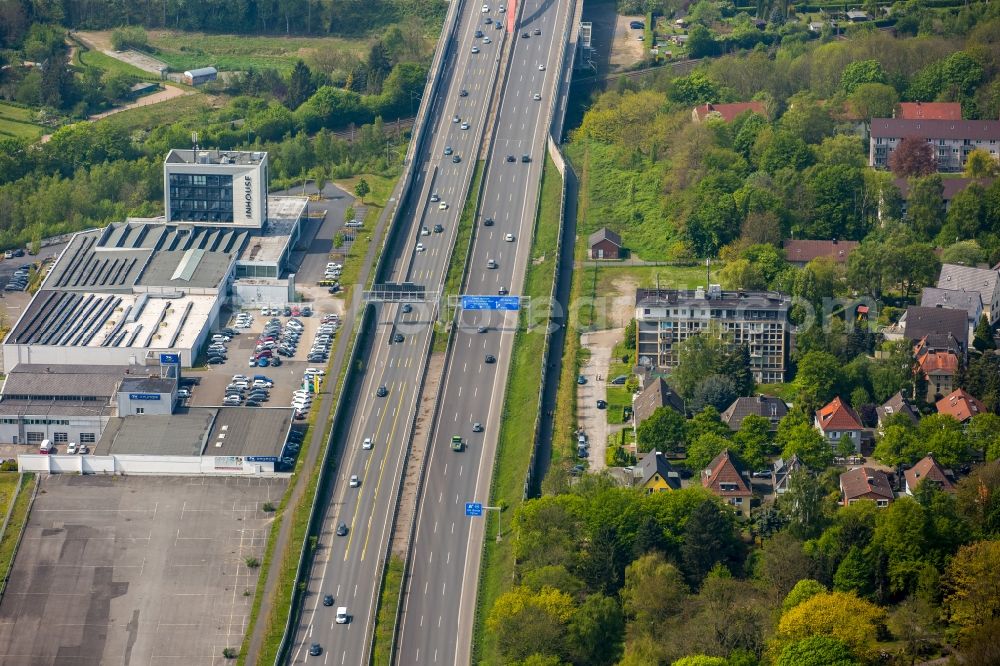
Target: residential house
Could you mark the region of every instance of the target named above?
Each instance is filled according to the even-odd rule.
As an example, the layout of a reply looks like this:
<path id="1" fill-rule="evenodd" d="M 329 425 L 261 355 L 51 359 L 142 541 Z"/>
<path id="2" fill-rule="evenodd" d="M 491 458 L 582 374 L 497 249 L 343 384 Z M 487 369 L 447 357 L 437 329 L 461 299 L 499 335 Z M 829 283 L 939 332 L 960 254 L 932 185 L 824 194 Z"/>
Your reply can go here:
<path id="1" fill-rule="evenodd" d="M 692 120 L 695 122 L 700 122 L 711 117 L 716 117 L 720 118 L 726 122 L 731 122 L 738 116 L 747 111 L 751 111 L 766 118 L 767 116 L 765 105 L 763 101 L 752 101 L 750 102 L 744 102 L 724 104 L 714 104 L 710 103 L 701 105 L 696 107 L 692 110 Z"/>
<path id="2" fill-rule="evenodd" d="M 955 492 L 955 487 L 948 473 L 934 458 L 930 453 L 904 472 L 905 486 L 905 492 L 909 495 L 914 495 L 917 488 L 921 483 L 930 482 L 937 486 L 939 490 L 951 493 Z"/>
<path id="3" fill-rule="evenodd" d="M 937 401 L 936 406 L 938 414 L 948 414 L 957 420 L 961 423 L 965 423 L 974 416 L 987 411 L 983 403 L 976 398 L 967 393 L 964 389 L 959 388 Z"/>
<path id="4" fill-rule="evenodd" d="M 904 329 L 904 337 L 915 344 L 926 338 L 930 347 L 936 349 L 953 348 L 958 355 L 964 359 L 968 349 L 969 332 L 966 311 L 962 310 L 933 307 L 909 306 L 900 321 Z"/>
<path id="5" fill-rule="evenodd" d="M 895 416 L 901 414 L 905 415 L 914 426 L 919 420 L 919 415 L 903 395 L 901 390 L 890 398 L 884 403 L 876 408 L 878 423 L 878 429 L 881 431 L 886 421 Z"/>
<path id="6" fill-rule="evenodd" d="M 784 494 L 789 490 L 790 480 L 793 474 L 804 467 L 801 461 L 795 453 L 791 458 L 787 459 L 780 458 L 773 463 L 771 477 L 774 490 L 776 494 Z"/>
<path id="7" fill-rule="evenodd" d="M 835 450 L 845 440 L 850 441 L 855 452 L 860 452 L 863 425 L 860 418 L 854 410 L 838 396 L 815 413 L 814 425 L 823 435 Z"/>
<path id="8" fill-rule="evenodd" d="M 933 402 L 953 391 L 956 377 L 960 366 L 959 355 L 952 349 L 935 349 L 928 341 L 928 336 L 924 336 L 914 348 L 914 356 L 918 366 L 917 371 L 922 374 L 926 382 L 926 391 L 924 399 L 928 403 Z"/>
<path id="9" fill-rule="evenodd" d="M 980 293 L 982 304 L 982 311 L 987 317 L 992 326 L 1000 316 L 1000 273 L 995 269 L 974 268 L 952 264 L 942 264 L 937 284 L 938 288 L 957 290 L 976 291 Z"/>
<path id="10" fill-rule="evenodd" d="M 969 178 L 947 178 L 942 180 L 942 197 L 946 213 L 950 208 L 951 203 L 955 196 L 974 183 L 985 189 L 992 184 L 994 179 L 990 178 L 973 179 Z M 908 178 L 897 178 L 892 181 L 899 191 L 902 199 L 901 211 L 902 217 L 906 217 L 910 192 L 910 183 Z"/>
<path id="11" fill-rule="evenodd" d="M 829 240 L 807 240 L 785 239 L 783 245 L 786 260 L 794 266 L 803 267 L 811 260 L 821 257 L 827 257 L 840 264 L 845 264 L 849 255 L 861 244 L 857 241 Z"/>
<path id="12" fill-rule="evenodd" d="M 962 120 L 961 103 L 957 102 L 901 102 L 898 106 L 898 112 L 895 117 L 908 120 L 940 120 L 955 121 Z"/>
<path id="13" fill-rule="evenodd" d="M 603 227 L 589 236 L 589 241 L 590 255 L 591 259 L 618 259 L 622 258 L 622 244 L 621 237 L 616 233 L 606 227 Z"/>
<path id="14" fill-rule="evenodd" d="M 749 517 L 752 493 L 748 474 L 742 468 L 741 464 L 734 458 L 727 448 L 717 455 L 701 474 L 702 485 L 714 494 L 722 498 L 729 504 L 736 508 L 745 517 Z"/>
<path id="15" fill-rule="evenodd" d="M 872 119 L 869 143 L 869 166 L 887 169 L 890 155 L 903 138 L 914 138 L 926 140 L 935 147 L 934 155 L 938 170 L 944 172 L 958 172 L 963 171 L 968 154 L 975 149 L 984 149 L 997 159 L 1000 139 L 1000 120 L 913 120 L 897 118 Z"/>
<path id="16" fill-rule="evenodd" d="M 736 345 L 746 344 L 750 353 L 751 369 L 757 383 L 779 383 L 784 381 L 787 360 L 790 296 L 775 292 L 723 291 L 719 285 L 710 285 L 708 290 L 637 289 L 635 310 L 637 345 L 637 357 L 650 359 L 651 364 L 668 370 L 678 364 L 677 350 L 681 342 L 705 330 L 723 333 L 730 343 Z"/>
<path id="17" fill-rule="evenodd" d="M 679 473 L 675 471 L 661 452 L 656 450 L 652 450 L 644 455 L 640 460 L 635 471 L 639 486 L 648 493 L 669 491 L 680 489 L 681 485 Z"/>
<path id="18" fill-rule="evenodd" d="M 787 415 L 788 408 L 785 402 L 779 398 L 771 396 L 759 395 L 750 397 L 739 397 L 720 415 L 722 422 L 727 424 L 733 432 L 739 429 L 744 419 L 750 415 L 760 416 L 768 419 L 770 423 L 770 430 L 773 432 L 777 430 L 778 422 Z"/>
<path id="19" fill-rule="evenodd" d="M 683 415 L 685 414 L 684 400 L 661 378 L 655 378 L 646 385 L 641 392 L 637 394 L 633 401 L 634 423 L 636 427 L 652 415 L 655 410 L 660 407 L 668 407 Z"/>
<path id="20" fill-rule="evenodd" d="M 874 501 L 878 507 L 888 507 L 893 500 L 894 496 L 888 477 L 882 470 L 868 467 L 859 467 L 840 474 L 841 501 L 844 506 L 863 500 Z"/>
<path id="21" fill-rule="evenodd" d="M 969 330 L 969 340 L 974 336 L 974 330 L 983 312 L 982 298 L 978 291 L 970 291 L 962 289 L 945 289 L 934 287 L 927 287 L 922 290 L 920 307 L 936 307 L 950 309 L 965 310 L 967 314 L 967 319 Z"/>

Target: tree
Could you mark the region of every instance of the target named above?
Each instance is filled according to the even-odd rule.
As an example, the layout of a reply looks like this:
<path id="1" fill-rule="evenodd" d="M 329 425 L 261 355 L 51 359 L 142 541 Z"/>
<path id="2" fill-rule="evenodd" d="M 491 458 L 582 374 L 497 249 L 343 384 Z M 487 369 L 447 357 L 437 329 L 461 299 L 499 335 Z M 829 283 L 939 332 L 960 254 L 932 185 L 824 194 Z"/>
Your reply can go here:
<path id="1" fill-rule="evenodd" d="M 720 411 L 725 410 L 739 395 L 735 382 L 727 376 L 719 374 L 713 374 L 705 378 L 698 383 L 690 399 L 689 407 L 693 411 L 700 411 L 707 406 L 711 406 Z"/>
<path id="2" fill-rule="evenodd" d="M 112 47 L 116 51 L 124 51 L 130 49 L 136 49 L 143 50 L 148 48 L 148 36 L 145 30 L 140 26 L 123 26 L 112 31 L 111 38 Z"/>
<path id="3" fill-rule="evenodd" d="M 636 632 L 643 635 L 658 636 L 660 627 L 667 619 L 680 613 L 683 609 L 688 590 L 680 572 L 674 565 L 667 563 L 660 553 L 652 553 L 638 558 L 625 569 L 625 583 L 621 591 L 623 610 L 629 621 L 630 632 Z"/>
<path id="4" fill-rule="evenodd" d="M 990 621 L 1000 617 L 1000 541 L 981 541 L 960 548 L 947 567 L 943 581 L 945 592 L 943 609 L 951 625 L 961 634 L 968 634 Z"/>
<path id="5" fill-rule="evenodd" d="M 686 107 L 709 103 L 718 101 L 719 93 L 718 85 L 704 74 L 700 72 L 695 72 L 690 75 L 674 79 L 671 83 L 667 95 L 669 99 Z"/>
<path id="6" fill-rule="evenodd" d="M 316 89 L 312 80 L 312 73 L 309 68 L 302 60 L 298 60 L 295 65 L 289 77 L 287 92 L 285 102 L 287 107 L 292 110 L 296 109 L 304 102 L 315 93 Z"/>
<path id="7" fill-rule="evenodd" d="M 940 258 L 942 263 L 963 265 L 964 266 L 974 267 L 986 261 L 986 255 L 983 249 L 976 240 L 964 240 L 947 246 L 942 250 Z M 945 233 L 943 230 L 941 236 L 945 238 Z"/>
<path id="8" fill-rule="evenodd" d="M 808 538 L 818 535 L 826 521 L 823 510 L 824 498 L 824 488 L 805 470 L 798 470 L 792 474 L 789 480 L 789 490 L 779 498 L 779 506 L 782 512 L 788 518 L 789 533 L 798 538 Z"/>
<path id="9" fill-rule="evenodd" d="M 869 660 L 875 657 L 878 629 L 884 622 L 885 611 L 875 605 L 844 592 L 819 593 L 784 613 L 779 622 L 773 645 L 776 654 L 780 655 L 786 645 L 813 636 L 826 636 L 840 641 L 861 660 Z"/>
<path id="10" fill-rule="evenodd" d="M 639 451 L 644 453 L 655 449 L 666 452 L 673 452 L 678 450 L 682 447 L 685 440 L 685 420 L 683 416 L 670 407 L 657 407 L 648 418 L 641 422 L 637 428 L 637 446 Z"/>
<path id="11" fill-rule="evenodd" d="M 360 199 L 362 204 L 364 204 L 364 198 L 371 190 L 369 185 L 365 179 L 361 178 L 356 185 L 354 189 L 355 195 Z"/>
<path id="12" fill-rule="evenodd" d="M 783 429 L 783 423 L 779 424 L 778 441 L 782 448 L 782 457 L 787 460 L 794 455 L 798 457 L 806 467 L 817 472 L 824 469 L 831 464 L 833 456 L 829 443 L 809 422 L 800 422 Z"/>
<path id="13" fill-rule="evenodd" d="M 771 436 L 769 419 L 755 414 L 750 414 L 743 419 L 738 430 L 733 437 L 733 442 L 742 460 L 750 469 L 755 470 L 761 469 L 766 464 L 765 455 Z"/>
<path id="14" fill-rule="evenodd" d="M 812 579 L 802 579 L 796 583 L 783 600 L 781 610 L 783 614 L 787 612 L 816 595 L 826 593 L 827 589 L 824 585 L 817 581 Z"/>
<path id="15" fill-rule="evenodd" d="M 891 170 L 897 177 L 913 177 L 926 176 L 936 172 L 937 166 L 932 145 L 920 137 L 904 137 L 889 155 L 888 163 Z"/>
<path id="16" fill-rule="evenodd" d="M 814 635 L 788 644 L 784 647 L 774 666 L 861 666 L 861 662 L 856 659 L 846 644 L 842 641 L 828 636 Z"/>
<path id="17" fill-rule="evenodd" d="M 622 610 L 614 599 L 596 592 L 586 597 L 569 622 L 567 648 L 572 663 L 583 665 L 601 666 L 615 662 L 620 656 L 624 622 Z"/>
<path id="18" fill-rule="evenodd" d="M 672 666 L 728 666 L 729 661 L 722 657 L 702 655 L 690 655 L 682 658 L 673 662 Z"/>
<path id="19" fill-rule="evenodd" d="M 985 190 L 979 183 L 973 182 L 954 196 L 945 216 L 946 222 L 942 227 L 938 237 L 939 242 L 943 244 L 963 239 L 977 238 L 988 226 Z"/>
<path id="20" fill-rule="evenodd" d="M 677 346 L 678 366 L 672 371 L 671 380 L 679 394 L 687 398 L 693 397 L 697 384 L 710 375 L 715 374 L 727 352 L 727 345 L 718 332 L 710 329 L 691 336 Z"/>
<path id="21" fill-rule="evenodd" d="M 563 653 L 566 629 L 575 611 L 572 599 L 566 594 L 552 588 L 544 588 L 537 592 L 520 585 L 501 595 L 494 604 L 487 619 L 487 625 L 494 634 L 501 654 L 509 661 L 521 660 L 535 654 L 559 656 Z"/>
<path id="22" fill-rule="evenodd" d="M 352 206 L 350 206 L 345 209 L 344 213 L 343 218 L 345 222 L 349 222 L 356 219 L 356 209 Z"/>
<path id="23" fill-rule="evenodd" d="M 689 518 L 684 530 L 684 535 L 680 550 L 682 566 L 686 579 L 693 588 L 699 586 L 706 575 L 718 564 L 731 567 L 737 563 L 741 555 L 741 546 L 733 524 L 733 516 L 713 499 L 706 499 L 696 507 Z"/>
<path id="24" fill-rule="evenodd" d="M 996 349 L 996 346 L 992 329 L 989 323 L 987 315 L 983 314 L 980 318 L 975 329 L 973 345 L 980 352 Z"/>
<path id="25" fill-rule="evenodd" d="M 998 166 L 997 160 L 985 149 L 978 148 L 972 150 L 967 156 L 963 175 L 967 178 L 973 178 L 977 179 L 986 178 L 994 178 L 1000 175 L 1000 166 Z"/>
<path id="26" fill-rule="evenodd" d="M 923 240 L 929 240 L 936 237 L 941 228 L 945 218 L 945 213 L 943 195 L 943 180 L 939 174 L 933 174 L 922 178 L 915 178 L 910 180 L 910 193 L 907 209 L 907 217 L 910 222 L 915 233 Z"/>
<path id="27" fill-rule="evenodd" d="M 688 34 L 689 39 L 687 45 L 690 58 L 700 58 L 714 55 L 717 49 L 717 45 L 710 30 L 706 27 L 699 24 L 691 27 Z"/>
<path id="28" fill-rule="evenodd" d="M 985 460 L 990 461 L 1000 458 L 1000 416 L 992 413 L 979 413 L 972 417 L 968 423 L 965 432 L 968 444 L 971 449 L 979 453 Z"/>
<path id="29" fill-rule="evenodd" d="M 959 385 L 971 394 L 978 397 L 990 411 L 995 413 L 1000 411 L 1000 356 L 994 352 L 988 352 L 981 355 L 971 357 L 966 368 L 959 378 Z"/>
<path id="30" fill-rule="evenodd" d="M 635 318 L 632 318 L 625 327 L 623 341 L 623 346 L 627 349 L 634 350 L 636 347 L 636 336 L 637 324 Z"/>
<path id="31" fill-rule="evenodd" d="M 1000 461 L 993 461 L 977 466 L 970 475 L 959 482 L 956 489 L 956 506 L 959 513 L 970 525 L 977 538 L 995 539 L 1000 533 Z"/>
<path id="32" fill-rule="evenodd" d="M 784 599 L 801 582 L 808 579 L 814 569 L 812 559 L 804 551 L 803 542 L 793 536 L 787 530 L 778 532 L 765 540 L 761 549 L 761 556 L 756 570 L 758 575 L 768 583 L 769 590 L 773 593 L 775 600 Z"/>
<path id="33" fill-rule="evenodd" d="M 797 400 L 808 413 L 825 404 L 834 397 L 838 385 L 840 381 L 841 363 L 837 358 L 828 352 L 818 351 L 810 351 L 799 360 L 797 372 L 793 384 L 796 390 Z"/>
<path id="34" fill-rule="evenodd" d="M 847 95 L 851 95 L 860 86 L 864 84 L 884 84 L 888 83 L 886 73 L 879 61 L 872 59 L 852 62 L 844 68 L 841 78 L 841 88 Z"/>
<path id="35" fill-rule="evenodd" d="M 870 128 L 871 118 L 886 118 L 891 117 L 898 102 L 898 94 L 893 87 L 884 83 L 873 82 L 875 83 L 860 83 L 848 97 L 848 102 L 856 115 L 864 120 L 866 129 Z"/>
<path id="36" fill-rule="evenodd" d="M 697 472 L 706 468 L 717 455 L 730 446 L 729 440 L 715 433 L 704 433 L 694 440 L 689 442 L 687 449 L 687 458 L 685 464 L 691 470 Z"/>

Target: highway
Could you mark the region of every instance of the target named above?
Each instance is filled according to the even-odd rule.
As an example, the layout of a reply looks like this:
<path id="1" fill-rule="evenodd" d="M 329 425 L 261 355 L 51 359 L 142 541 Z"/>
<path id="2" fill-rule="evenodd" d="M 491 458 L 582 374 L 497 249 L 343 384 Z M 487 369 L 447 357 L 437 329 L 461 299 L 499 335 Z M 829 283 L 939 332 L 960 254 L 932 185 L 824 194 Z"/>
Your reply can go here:
<path id="1" fill-rule="evenodd" d="M 347 417 L 350 427 L 341 451 L 337 472 L 291 653 L 291 662 L 349 665 L 368 664 L 377 597 L 392 527 L 392 520 L 419 392 L 419 383 L 429 357 L 434 305 L 414 304 L 409 314 L 398 304 L 381 304 L 377 306 L 377 326 L 364 377 L 356 394 L 343 398 L 352 401 Z M 435 291 L 443 283 L 460 216 L 481 143 L 504 30 L 483 30 L 490 41 L 473 37 L 482 21 L 481 7 L 474 0 L 461 6 L 455 42 L 449 46 L 442 67 L 439 94 L 431 103 L 424 149 L 413 154 L 415 173 L 411 201 L 398 220 L 406 240 L 387 248 L 391 270 L 385 281 L 413 281 Z M 335 623 L 336 609 L 345 606 L 351 620 L 342 626 Z M 323 648 L 318 657 L 308 654 L 313 643 Z M 332 607 L 322 605 L 326 594 L 335 597 Z M 347 535 L 336 535 L 340 524 L 347 526 Z M 388 390 L 384 398 L 376 395 L 383 386 Z M 437 194 L 442 202 L 431 202 L 432 194 Z M 474 43 L 480 53 L 472 53 Z"/>
<path id="2" fill-rule="evenodd" d="M 465 517 L 465 501 L 488 503 L 488 491 L 517 319 L 516 313 L 488 313 L 471 311 L 461 313 L 441 391 L 423 492 L 420 500 L 396 655 L 398 664 L 469 664 L 472 630 L 485 518 Z M 553 0 L 523 0 L 510 68 L 501 99 L 494 144 L 488 163 L 473 249 L 466 275 L 465 294 L 496 295 L 503 288 L 519 295 L 530 254 L 537 194 L 546 153 L 547 118 L 558 85 L 560 48 L 568 7 Z M 450 442 L 456 434 L 467 444 L 463 452 L 451 451 Z M 473 424 L 482 423 L 485 432 L 474 432 Z M 492 226 L 483 225 L 485 217 L 495 220 Z M 530 163 L 521 162 L 524 154 L 530 155 Z"/>

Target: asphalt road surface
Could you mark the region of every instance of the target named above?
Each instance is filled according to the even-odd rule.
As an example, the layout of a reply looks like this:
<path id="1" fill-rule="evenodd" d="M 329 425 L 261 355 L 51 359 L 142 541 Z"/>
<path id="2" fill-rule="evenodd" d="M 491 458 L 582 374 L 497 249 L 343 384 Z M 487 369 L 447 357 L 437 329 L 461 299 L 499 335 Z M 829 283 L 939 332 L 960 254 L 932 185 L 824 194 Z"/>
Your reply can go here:
<path id="1" fill-rule="evenodd" d="M 365 374 L 348 416 L 351 426 L 341 452 L 337 478 L 326 514 L 299 627 L 292 648 L 292 661 L 344 665 L 367 664 L 379 587 L 392 525 L 392 518 L 416 406 L 419 380 L 429 357 L 432 307 L 415 304 L 411 313 L 403 314 L 399 305 L 378 306 L 376 331 Z M 503 31 L 491 30 L 489 44 L 473 36 L 481 20 L 481 6 L 472 1 L 463 6 L 456 38 L 446 55 L 438 97 L 433 102 L 427 119 L 429 132 L 423 150 L 415 155 L 416 169 L 410 205 L 399 218 L 408 240 L 388 249 L 395 264 L 387 281 L 414 281 L 436 291 L 443 282 L 457 227 L 481 142 Z M 351 621 L 340 626 L 335 623 L 336 608 L 346 606 Z M 309 647 L 316 642 L 323 648 L 320 656 L 309 656 Z M 461 158 L 459 163 L 444 154 L 447 145 Z M 333 595 L 333 606 L 323 606 L 323 597 Z M 348 529 L 343 537 L 335 533 L 341 523 Z M 375 395 L 382 385 L 388 392 L 383 398 Z M 446 207 L 429 200 L 436 193 Z M 422 226 L 428 227 L 428 235 L 420 235 Z M 437 223 L 443 227 L 441 232 L 432 231 Z M 371 439 L 371 449 L 365 448 L 365 439 Z M 480 53 L 470 51 L 474 43 Z"/>
<path id="2" fill-rule="evenodd" d="M 464 502 L 486 503 L 517 316 L 490 313 L 492 319 L 483 319 L 484 312 L 462 312 L 443 385 L 423 493 L 420 504 L 397 653 L 398 664 L 469 664 L 484 518 L 466 518 Z M 525 0 L 515 39 L 510 71 L 502 96 L 494 145 L 488 163 L 483 202 L 466 279 L 465 294 L 497 295 L 501 287 L 519 295 L 529 257 L 537 191 L 544 162 L 548 112 L 558 81 L 558 58 L 567 8 L 553 0 Z M 463 452 L 451 451 L 450 442 L 458 434 L 467 444 Z M 472 429 L 476 421 L 485 427 L 481 434 Z M 482 219 L 493 218 L 493 226 L 483 226 Z M 531 155 L 529 164 L 520 161 L 523 154 Z"/>

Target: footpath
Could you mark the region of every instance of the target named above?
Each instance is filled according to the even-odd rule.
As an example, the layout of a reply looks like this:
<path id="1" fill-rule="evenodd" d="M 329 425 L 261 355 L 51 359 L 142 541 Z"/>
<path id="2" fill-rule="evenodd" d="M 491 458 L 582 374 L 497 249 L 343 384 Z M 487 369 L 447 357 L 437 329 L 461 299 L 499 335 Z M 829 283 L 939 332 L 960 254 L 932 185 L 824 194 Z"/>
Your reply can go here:
<path id="1" fill-rule="evenodd" d="M 276 559 L 269 568 L 267 578 L 264 582 L 264 588 L 257 620 L 253 627 L 245 663 L 253 665 L 258 663 L 261 648 L 267 628 L 267 620 L 271 613 L 281 572 L 281 557 L 288 545 L 292 530 L 292 508 L 300 502 L 308 484 L 309 474 L 315 469 L 326 442 L 315 441 L 310 447 L 306 459 L 293 479 L 294 486 L 289 497 L 271 556 Z M 381 248 L 389 218 L 400 193 L 398 182 L 390 199 L 381 212 L 373 234 L 373 241 L 369 245 L 354 289 L 364 289 L 367 284 L 377 255 Z M 341 334 L 335 342 L 333 360 L 327 371 L 327 378 L 339 378 L 350 348 L 350 341 L 360 312 L 347 303 L 342 321 Z M 332 387 L 327 386 L 330 390 L 324 394 L 314 426 L 314 431 L 321 438 L 331 417 L 334 405 Z"/>

